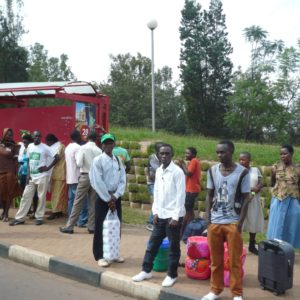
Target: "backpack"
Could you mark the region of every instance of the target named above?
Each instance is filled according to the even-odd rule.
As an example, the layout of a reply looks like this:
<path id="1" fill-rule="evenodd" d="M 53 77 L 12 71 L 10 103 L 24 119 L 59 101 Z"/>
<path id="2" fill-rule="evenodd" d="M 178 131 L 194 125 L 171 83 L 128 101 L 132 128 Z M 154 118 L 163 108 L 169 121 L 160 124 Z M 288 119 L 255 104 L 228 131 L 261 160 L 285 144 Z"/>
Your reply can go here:
<path id="1" fill-rule="evenodd" d="M 243 200 L 241 196 L 241 184 L 244 177 L 248 174 L 248 171 L 245 167 L 239 175 L 239 178 L 236 185 L 235 186 L 234 207 L 236 214 L 240 215 L 241 210 L 243 202 Z M 214 193 L 215 193 L 214 197 L 213 204 L 214 205 L 216 201 L 216 196 L 215 198 L 216 192 L 217 192 L 215 187 L 216 177 L 216 171 L 219 166 L 219 164 L 213 166 L 209 169 L 209 173 L 211 177 L 214 188 Z"/>
<path id="2" fill-rule="evenodd" d="M 184 230 L 182 237 L 182 240 L 185 244 L 187 241 L 188 237 L 193 236 L 201 236 L 203 232 L 207 229 L 207 223 L 205 219 L 199 217 L 194 219 L 187 224 Z"/>

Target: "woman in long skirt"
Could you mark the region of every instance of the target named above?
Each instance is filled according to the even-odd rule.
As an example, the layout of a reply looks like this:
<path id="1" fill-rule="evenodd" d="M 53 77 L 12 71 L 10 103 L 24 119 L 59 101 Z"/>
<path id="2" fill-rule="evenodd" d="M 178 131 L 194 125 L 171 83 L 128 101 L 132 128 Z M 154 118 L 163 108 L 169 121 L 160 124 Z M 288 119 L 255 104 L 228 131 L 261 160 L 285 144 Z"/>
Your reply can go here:
<path id="1" fill-rule="evenodd" d="M 280 150 L 280 156 L 281 162 L 275 165 L 272 170 L 271 182 L 273 187 L 272 196 L 272 203 L 271 201 L 268 229 L 267 235 L 268 239 L 279 239 L 288 242 L 296 248 L 300 248 L 300 236 L 299 232 L 300 226 L 300 204 L 299 200 L 300 192 L 299 194 L 300 184 L 300 168 L 294 164 L 292 160 L 294 150 L 291 145 L 283 145 Z"/>

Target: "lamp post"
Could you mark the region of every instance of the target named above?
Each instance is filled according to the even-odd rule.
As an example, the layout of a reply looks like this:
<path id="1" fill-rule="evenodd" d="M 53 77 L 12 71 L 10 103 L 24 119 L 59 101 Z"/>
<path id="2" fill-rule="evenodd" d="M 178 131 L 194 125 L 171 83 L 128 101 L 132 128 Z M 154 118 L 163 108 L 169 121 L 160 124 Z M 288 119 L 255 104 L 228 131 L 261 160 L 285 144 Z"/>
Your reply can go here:
<path id="1" fill-rule="evenodd" d="M 156 20 L 154 19 L 147 23 L 148 28 L 151 30 L 151 53 L 152 57 L 151 62 L 152 82 L 152 131 L 155 132 L 155 95 L 154 76 L 154 30 L 157 26 L 158 24 Z"/>

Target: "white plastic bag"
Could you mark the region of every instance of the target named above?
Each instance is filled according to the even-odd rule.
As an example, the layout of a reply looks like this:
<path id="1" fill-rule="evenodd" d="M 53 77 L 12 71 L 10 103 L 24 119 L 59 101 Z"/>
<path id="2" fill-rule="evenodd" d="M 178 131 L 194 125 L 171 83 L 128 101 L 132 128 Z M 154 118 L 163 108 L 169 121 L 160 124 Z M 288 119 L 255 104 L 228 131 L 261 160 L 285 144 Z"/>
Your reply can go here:
<path id="1" fill-rule="evenodd" d="M 103 224 L 103 256 L 106 260 L 111 261 L 119 258 L 120 246 L 120 222 L 116 210 L 113 212 L 109 209 Z"/>

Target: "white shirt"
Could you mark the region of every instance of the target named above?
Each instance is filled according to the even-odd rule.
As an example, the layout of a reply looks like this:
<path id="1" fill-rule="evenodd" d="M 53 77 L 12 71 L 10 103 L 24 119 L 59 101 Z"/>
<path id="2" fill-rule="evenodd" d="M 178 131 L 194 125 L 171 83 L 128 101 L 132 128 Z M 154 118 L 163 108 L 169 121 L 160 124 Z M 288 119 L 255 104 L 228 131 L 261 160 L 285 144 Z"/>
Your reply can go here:
<path id="1" fill-rule="evenodd" d="M 74 142 L 71 143 L 66 146 L 65 150 L 66 168 L 66 183 L 69 184 L 74 184 L 78 183 L 78 179 L 80 175 L 80 170 L 78 166 L 76 165 L 76 161 L 75 157 L 80 148 L 80 145 Z"/>
<path id="2" fill-rule="evenodd" d="M 91 165 L 94 158 L 102 153 L 102 150 L 93 142 L 90 141 L 85 144 L 81 146 L 75 157 L 76 159 L 76 163 L 79 168 L 81 173 L 88 173 L 90 170 Z"/>
<path id="3" fill-rule="evenodd" d="M 50 150 L 52 149 L 45 144 L 41 143 L 38 145 L 34 145 L 36 144 L 32 143 L 28 145 L 27 151 L 27 155 L 29 159 L 30 175 L 33 181 L 35 181 L 46 176 L 50 175 L 51 169 L 46 172 L 39 173 L 38 169 L 39 167 L 44 166 L 49 166 L 52 162 L 54 158 L 55 154 Z"/>
<path id="4" fill-rule="evenodd" d="M 172 162 L 171 162 L 165 170 L 162 165 L 157 169 L 155 178 L 154 189 L 154 199 L 152 207 L 152 211 L 154 215 L 158 215 L 159 218 L 164 219 L 172 218 L 174 220 L 178 221 L 181 216 L 182 218 L 185 214 L 185 177 L 184 173 L 181 168 L 180 168 Z"/>
<path id="5" fill-rule="evenodd" d="M 117 198 L 121 197 L 124 194 L 126 185 L 126 175 L 124 167 L 121 161 L 115 156 L 111 157 L 104 153 L 94 158 L 89 175 L 91 185 L 96 192 L 102 200 L 108 202 L 111 198 L 109 192 L 113 192 L 114 196 Z"/>

